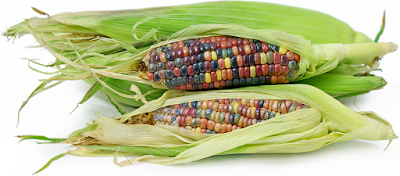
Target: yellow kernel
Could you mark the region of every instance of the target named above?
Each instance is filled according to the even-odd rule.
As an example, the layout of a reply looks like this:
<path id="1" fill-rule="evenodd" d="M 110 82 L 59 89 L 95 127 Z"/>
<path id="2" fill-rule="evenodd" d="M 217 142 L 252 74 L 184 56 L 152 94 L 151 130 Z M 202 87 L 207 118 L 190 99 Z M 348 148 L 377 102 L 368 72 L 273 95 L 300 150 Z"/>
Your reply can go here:
<path id="1" fill-rule="evenodd" d="M 202 109 L 207 109 L 208 107 L 208 100 L 203 100 L 201 106 Z"/>
<path id="2" fill-rule="evenodd" d="M 195 130 L 195 132 L 201 133 L 199 132 L 201 132 L 201 128 L 199 127 L 198 126 Z"/>
<path id="3" fill-rule="evenodd" d="M 231 61 L 229 57 L 226 57 L 224 60 L 225 64 L 225 68 L 231 68 Z"/>
<path id="4" fill-rule="evenodd" d="M 255 107 L 254 104 L 254 99 L 250 99 L 249 104 L 250 107 Z"/>
<path id="5" fill-rule="evenodd" d="M 211 52 L 212 60 L 217 61 L 218 59 L 217 55 L 215 51 L 213 51 Z"/>
<path id="6" fill-rule="evenodd" d="M 218 69 L 216 72 L 217 78 L 218 81 L 222 80 L 222 75 L 221 70 Z"/>
<path id="7" fill-rule="evenodd" d="M 256 75 L 256 67 L 254 66 L 250 66 L 250 77 L 255 77 Z"/>
<path id="8" fill-rule="evenodd" d="M 247 104 L 247 100 L 245 99 L 241 99 L 241 105 L 242 103 L 245 107 Z"/>
<path id="9" fill-rule="evenodd" d="M 234 113 L 238 113 L 238 111 L 239 103 L 235 102 L 234 104 L 233 102 L 233 109 Z"/>
<path id="10" fill-rule="evenodd" d="M 255 118 L 256 107 L 251 107 L 251 113 L 250 117 L 253 118 Z"/>
<path id="11" fill-rule="evenodd" d="M 279 52 L 281 55 L 286 54 L 287 51 L 288 50 L 282 47 L 280 47 L 279 50 Z"/>
<path id="12" fill-rule="evenodd" d="M 261 64 L 266 64 L 267 62 L 267 57 L 265 53 L 260 53 L 261 60 Z"/>
<path id="13" fill-rule="evenodd" d="M 221 123 L 216 123 L 214 127 L 214 131 L 218 133 L 221 131 Z"/>
<path id="14" fill-rule="evenodd" d="M 211 77 L 210 73 L 205 73 L 205 81 L 208 83 L 212 82 L 211 81 Z"/>

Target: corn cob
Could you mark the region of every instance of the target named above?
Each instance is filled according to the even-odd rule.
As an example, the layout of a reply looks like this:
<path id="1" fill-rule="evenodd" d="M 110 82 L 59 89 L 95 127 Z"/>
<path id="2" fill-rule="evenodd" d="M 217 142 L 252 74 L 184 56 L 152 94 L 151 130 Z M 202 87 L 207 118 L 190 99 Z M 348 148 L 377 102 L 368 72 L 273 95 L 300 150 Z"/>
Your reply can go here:
<path id="1" fill-rule="evenodd" d="M 79 146 L 77 150 L 70 150 L 66 154 L 82 156 L 117 156 L 116 152 L 120 155 L 144 155 L 115 164 L 122 166 L 141 160 L 164 165 L 184 163 L 194 161 L 215 155 L 220 155 L 244 153 L 287 153 L 308 152 L 316 150 L 330 144 L 354 139 L 375 140 L 391 140 L 397 138 L 390 124 L 371 112 L 362 112 L 358 113 L 346 107 L 336 100 L 316 88 L 306 85 L 296 84 L 298 85 L 267 85 L 256 87 L 248 87 L 231 90 L 215 90 L 204 92 L 170 90 L 159 99 L 114 119 L 101 118 L 86 127 L 71 134 L 64 142 Z M 174 119 L 169 112 L 173 113 L 173 109 L 181 116 Z M 40 138 L 51 142 L 60 142 L 59 139 Z M 22 136 L 22 140 L 39 138 L 31 136 Z M 194 108 L 201 109 L 199 113 L 194 112 Z M 232 115 L 225 115 L 231 112 L 236 114 Z M 219 112 L 221 119 L 216 118 Z M 264 118 L 269 113 L 268 120 Z M 250 118 L 246 123 L 244 118 Z M 238 111 L 242 107 L 242 114 Z M 246 108 L 251 110 L 245 112 Z M 280 108 L 276 105 L 280 103 Z M 260 116 L 265 111 L 263 117 Z"/>
<path id="2" fill-rule="evenodd" d="M 281 47 L 250 39 L 234 38 L 223 36 L 209 37 L 200 39 L 181 41 L 163 46 L 153 50 L 144 57 L 143 61 L 147 67 L 147 75 L 148 79 L 156 82 L 161 81 L 170 89 L 193 90 L 200 89 L 212 89 L 222 87 L 238 87 L 238 86 L 286 83 L 290 80 L 294 80 L 298 71 L 298 64 L 300 60 L 300 55 Z"/>
<path id="3" fill-rule="evenodd" d="M 159 123 L 168 125 L 177 126 L 197 132 L 206 133 L 222 133 L 229 132 L 265 121 L 281 114 L 284 114 L 292 112 L 296 110 L 309 108 L 308 106 L 298 102 L 294 102 L 290 100 L 265 100 L 243 99 L 220 99 L 218 100 L 208 100 L 189 102 L 169 106 L 150 112 L 145 115 L 137 115 L 127 120 L 126 124 L 150 124 Z"/>

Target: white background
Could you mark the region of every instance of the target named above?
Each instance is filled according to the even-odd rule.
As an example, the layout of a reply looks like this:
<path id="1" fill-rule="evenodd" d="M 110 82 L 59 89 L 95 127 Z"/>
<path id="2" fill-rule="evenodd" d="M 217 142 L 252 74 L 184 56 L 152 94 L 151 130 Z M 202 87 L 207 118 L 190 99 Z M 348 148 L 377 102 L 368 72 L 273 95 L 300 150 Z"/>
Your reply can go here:
<path id="1" fill-rule="evenodd" d="M 25 36 L 13 42 L 7 41 L 6 37 L 0 37 L 0 77 L 1 112 L 0 133 L 1 137 L 0 150 L 1 163 L 0 175 L 30 175 L 41 167 L 51 158 L 70 149 L 69 145 L 54 144 L 50 145 L 40 145 L 30 141 L 25 141 L 18 144 L 18 139 L 13 136 L 33 134 L 54 137 L 67 137 L 71 132 L 81 128 L 93 120 L 98 118 L 96 112 L 111 118 L 119 114 L 105 99 L 104 95 L 99 93 L 82 105 L 74 113 L 69 114 L 91 86 L 82 81 L 73 81 L 64 83 L 31 99 L 21 113 L 21 121 L 16 129 L 18 109 L 22 103 L 39 84 L 38 80 L 49 77 L 28 69 L 27 61 L 20 58 L 42 59 L 42 63 L 49 63 L 54 58 L 46 50 L 25 48 L 27 46 L 36 44 L 32 36 Z M 113 164 L 112 157 L 102 157 L 94 158 L 70 156 L 68 155 L 55 162 L 47 169 L 39 174 L 43 176 L 52 175 L 148 175 L 242 175 L 248 173 L 259 175 L 382 175 L 389 176 L 400 175 L 400 140 L 394 140 L 389 148 L 384 152 L 388 141 L 370 141 L 354 140 L 347 142 L 334 144 L 314 152 L 299 154 L 266 154 L 217 156 L 186 164 L 174 166 L 161 166 L 144 162 L 139 162 L 127 167 L 119 167 Z M 380 28 L 382 13 L 386 9 L 387 20 L 386 29 L 380 40 L 394 42 L 400 45 L 400 12 L 395 1 L 382 0 L 378 1 L 300 1 L 280 0 L 275 2 L 290 5 L 321 11 L 340 19 L 351 25 L 356 30 L 364 33 L 373 39 Z M 56 1 L 36 1 L 7 1 L 1 3 L 1 10 L 0 31 L 4 32 L 7 28 L 27 18 L 39 16 L 29 7 L 33 6 L 51 15 L 63 12 L 72 12 L 92 10 L 114 10 L 184 4 L 190 1 L 177 1 L 171 0 L 162 2 L 147 0 L 138 2 L 113 0 L 107 1 L 86 1 L 78 0 Z M 389 54 L 381 61 L 382 72 L 374 72 L 386 79 L 388 83 L 385 88 L 354 98 L 339 99 L 346 105 L 356 110 L 355 103 L 360 110 L 372 110 L 391 122 L 397 135 L 400 135 L 399 97 L 400 83 L 399 75 L 400 57 L 400 50 L 395 53 Z"/>

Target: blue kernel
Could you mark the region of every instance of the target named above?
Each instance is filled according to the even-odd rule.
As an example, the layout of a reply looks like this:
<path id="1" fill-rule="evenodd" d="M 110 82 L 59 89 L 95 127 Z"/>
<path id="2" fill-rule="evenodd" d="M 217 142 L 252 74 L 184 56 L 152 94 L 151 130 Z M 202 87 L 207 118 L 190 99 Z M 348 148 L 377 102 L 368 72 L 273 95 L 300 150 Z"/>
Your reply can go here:
<path id="1" fill-rule="evenodd" d="M 175 111 L 175 115 L 180 115 L 180 109 L 176 109 Z"/>
<path id="2" fill-rule="evenodd" d="M 234 114 L 230 114 L 229 118 L 229 122 L 230 124 L 234 124 Z"/>
<path id="3" fill-rule="evenodd" d="M 217 48 L 216 50 L 215 48 L 215 52 L 217 56 L 217 58 L 222 58 L 222 52 L 221 48 Z"/>
<path id="4" fill-rule="evenodd" d="M 205 51 L 210 51 L 211 49 L 210 44 L 209 43 L 205 43 L 204 45 Z"/>
<path id="5" fill-rule="evenodd" d="M 204 53 L 206 51 L 204 45 L 202 44 L 197 45 L 199 46 L 200 53 Z"/>
<path id="6" fill-rule="evenodd" d="M 174 76 L 174 74 L 172 70 L 171 69 L 167 69 L 166 72 L 166 78 L 168 79 L 172 79 Z"/>
<path id="7" fill-rule="evenodd" d="M 190 45 L 188 40 L 187 40 L 183 42 L 184 44 L 184 46 L 189 47 Z"/>
<path id="8" fill-rule="evenodd" d="M 171 121 L 176 121 L 176 118 L 178 118 L 174 115 L 171 116 Z"/>
<path id="9" fill-rule="evenodd" d="M 184 84 L 188 84 L 189 82 L 188 76 L 184 76 L 182 77 L 183 83 Z"/>
<path id="10" fill-rule="evenodd" d="M 173 86 L 177 86 L 178 85 L 177 81 L 177 77 L 176 79 L 175 77 L 171 79 L 171 83 Z"/>
<path id="11" fill-rule="evenodd" d="M 246 78 L 246 86 L 251 86 L 252 84 L 251 85 L 252 81 L 252 80 L 249 76 L 249 78 Z"/>
<path id="12" fill-rule="evenodd" d="M 183 59 L 181 58 L 176 58 L 174 61 L 176 67 L 179 67 L 183 65 Z"/>
<path id="13" fill-rule="evenodd" d="M 232 86 L 238 87 L 240 83 L 240 80 L 238 79 L 233 79 L 232 84 L 234 85 Z"/>
<path id="14" fill-rule="evenodd" d="M 158 71 L 157 71 L 153 73 L 153 74 L 154 79 L 153 77 L 154 81 L 156 81 L 156 82 L 161 80 L 160 76 Z"/>
<path id="15" fill-rule="evenodd" d="M 188 103 L 183 103 L 183 107 L 188 108 L 188 106 L 189 108 Z"/>
<path id="16" fill-rule="evenodd" d="M 246 86 L 246 78 L 240 78 L 239 82 L 240 86 Z"/>
<path id="17" fill-rule="evenodd" d="M 204 62 L 198 62 L 199 71 L 201 72 L 205 72 L 205 67 Z"/>
<path id="18" fill-rule="evenodd" d="M 256 48 L 257 52 L 260 52 L 258 53 L 262 52 L 262 44 L 259 42 L 256 43 Z"/>
<path id="19" fill-rule="evenodd" d="M 204 62 L 205 60 L 204 56 L 201 52 L 200 54 L 198 54 L 196 58 L 197 58 L 197 62 Z"/>
<path id="20" fill-rule="evenodd" d="M 182 76 L 184 76 L 188 75 L 188 67 L 185 65 L 184 65 L 180 67 L 180 72 Z"/>
<path id="21" fill-rule="evenodd" d="M 227 57 L 232 57 L 233 56 L 233 52 L 232 48 L 228 48 L 227 51 Z"/>
<path id="22" fill-rule="evenodd" d="M 260 109 L 262 106 L 263 108 L 264 100 L 259 100 L 259 105 Z"/>
<path id="23" fill-rule="evenodd" d="M 197 75 L 193 75 L 193 79 L 195 84 L 196 84 L 200 83 L 199 76 Z"/>
<path id="24" fill-rule="evenodd" d="M 218 62 L 213 60 L 212 62 L 211 60 L 211 67 L 213 71 L 216 71 L 219 67 Z"/>
<path id="25" fill-rule="evenodd" d="M 206 111 L 205 111 L 207 119 L 209 118 L 212 112 L 212 109 L 206 109 Z"/>
<path id="26" fill-rule="evenodd" d="M 296 63 L 293 59 L 292 61 L 289 61 L 288 66 L 289 70 L 292 71 L 296 68 Z"/>
<path id="27" fill-rule="evenodd" d="M 169 61 L 173 61 L 173 58 L 170 52 L 166 52 L 166 60 Z"/>
<path id="28" fill-rule="evenodd" d="M 234 68 L 238 67 L 237 60 L 238 59 L 234 56 L 233 56 L 230 58 L 231 62 L 231 67 Z"/>
<path id="29" fill-rule="evenodd" d="M 174 89 L 174 86 L 172 86 L 171 81 L 168 79 L 167 78 L 165 85 L 166 83 L 166 86 L 170 89 Z"/>
<path id="30" fill-rule="evenodd" d="M 200 83 L 203 83 L 205 80 L 205 74 L 204 73 L 200 73 L 199 76 Z"/>
<path id="31" fill-rule="evenodd" d="M 201 73 L 200 72 L 199 68 L 198 63 L 194 63 L 192 66 L 195 74 Z"/>
<path id="32" fill-rule="evenodd" d="M 165 46 L 164 45 L 161 49 L 162 53 L 163 51 L 164 53 L 168 51 L 168 48 Z"/>
<path id="33" fill-rule="evenodd" d="M 179 77 L 177 77 L 177 81 L 178 85 L 183 85 L 183 80 L 181 76 Z"/>
<path id="34" fill-rule="evenodd" d="M 206 134 L 211 134 L 213 132 L 211 130 L 207 129 L 206 132 Z"/>
<path id="35" fill-rule="evenodd" d="M 232 68 L 232 72 L 234 80 L 235 79 L 239 79 L 239 73 L 238 68 Z"/>
<path id="36" fill-rule="evenodd" d="M 261 85 L 265 84 L 265 76 L 262 76 L 258 77 L 258 84 Z"/>
<path id="37" fill-rule="evenodd" d="M 258 85 L 259 80 L 258 77 L 253 77 L 252 80 L 252 85 Z"/>
<path id="38" fill-rule="evenodd" d="M 195 102 L 192 102 L 192 108 L 195 109 L 197 108 L 196 104 L 197 106 L 197 101 L 193 101 Z"/>

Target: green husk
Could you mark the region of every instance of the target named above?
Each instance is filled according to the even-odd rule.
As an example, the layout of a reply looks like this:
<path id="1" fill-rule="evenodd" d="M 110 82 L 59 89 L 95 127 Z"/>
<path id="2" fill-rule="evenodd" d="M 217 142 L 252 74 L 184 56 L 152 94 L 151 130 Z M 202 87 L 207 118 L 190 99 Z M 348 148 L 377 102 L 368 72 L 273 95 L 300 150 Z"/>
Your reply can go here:
<path id="1" fill-rule="evenodd" d="M 382 77 L 370 75 L 371 76 L 352 76 L 332 73 L 332 72 L 320 75 L 307 79 L 296 82 L 294 83 L 307 84 L 317 87 L 321 90 L 336 98 L 350 97 L 370 92 L 372 90 L 376 90 L 381 88 L 387 84 L 387 83 Z M 336 83 L 341 82 L 341 85 Z"/>
<path id="2" fill-rule="evenodd" d="M 254 29 L 276 29 L 285 32 L 304 36 L 314 44 L 331 43 L 359 43 L 372 42 L 372 40 L 363 34 L 355 31 L 347 24 L 331 16 L 320 12 L 304 9 L 282 5 L 258 2 L 225 1 L 221 2 L 210 2 L 176 6 L 114 11 L 95 11 L 71 13 L 63 13 L 45 18 L 33 18 L 19 24 L 10 28 L 4 35 L 15 37 L 30 33 L 24 26 L 29 26 L 35 33 L 69 33 L 106 36 L 127 43 L 136 43 L 140 41 L 138 36 L 143 36 L 153 29 L 159 28 L 158 34 L 159 38 L 163 38 L 191 25 L 202 24 L 232 24 L 239 25 Z M 134 24 L 138 27 L 133 28 Z"/>
<path id="3" fill-rule="evenodd" d="M 248 153 L 297 153 L 314 151 L 331 144 L 355 139 L 372 140 L 392 140 L 397 138 L 392 129 L 391 124 L 372 112 L 356 112 L 348 108 L 322 91 L 309 85 L 295 84 L 293 85 L 274 85 L 240 88 L 232 90 L 214 90 L 205 92 L 183 91 L 170 90 L 166 92 L 164 96 L 122 116 L 111 119 L 103 117 L 92 122 L 95 126 L 81 130 L 77 133 L 71 134 L 65 142 L 78 146 L 78 149 L 68 151 L 67 154 L 82 156 L 113 156 L 123 155 L 136 157 L 119 163 L 115 158 L 113 162 L 120 166 L 125 166 L 137 161 L 146 161 L 158 164 L 166 165 L 186 163 L 217 155 Z M 269 120 L 227 133 L 219 134 L 203 134 L 168 125 L 158 124 L 154 125 L 138 124 L 124 124 L 128 119 L 134 115 L 152 111 L 165 106 L 198 100 L 226 98 L 245 98 L 254 99 L 287 99 L 302 102 L 311 108 L 298 110 L 287 114 L 279 115 Z"/>

